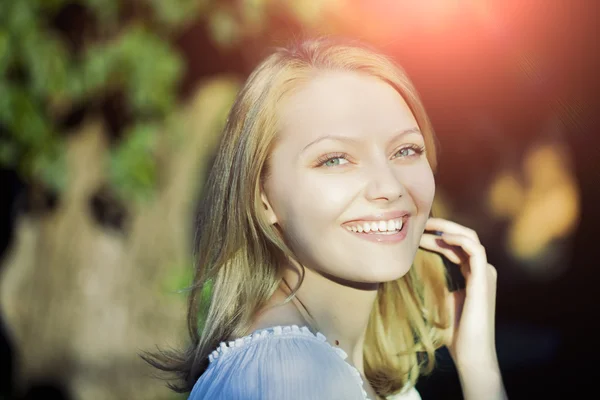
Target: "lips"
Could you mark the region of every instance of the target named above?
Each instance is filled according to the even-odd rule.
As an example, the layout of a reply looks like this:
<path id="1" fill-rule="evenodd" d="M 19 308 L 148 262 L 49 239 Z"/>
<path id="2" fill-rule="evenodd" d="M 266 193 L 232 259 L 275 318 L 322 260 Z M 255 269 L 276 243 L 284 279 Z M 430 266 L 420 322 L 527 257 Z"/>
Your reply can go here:
<path id="1" fill-rule="evenodd" d="M 407 225 L 408 227 L 410 219 L 407 215 L 401 220 L 403 221 L 402 225 L 399 230 L 395 228 L 392 230 L 379 231 L 371 232 L 364 232 L 366 231 L 359 232 L 358 229 L 350 229 L 350 226 L 346 226 L 345 229 L 348 233 L 354 236 L 368 241 L 380 243 L 397 243 L 402 241 L 406 238 L 408 230 Z"/>
<path id="2" fill-rule="evenodd" d="M 382 212 L 370 215 L 354 218 L 342 224 L 343 227 L 352 231 L 359 232 L 381 232 L 399 230 L 403 227 L 402 226 L 410 216 L 410 212 L 403 210 L 398 210 L 394 211 Z"/>
<path id="3" fill-rule="evenodd" d="M 404 218 L 411 215 L 410 211 L 402 210 L 395 210 L 397 211 L 380 212 L 369 215 L 354 218 L 345 222 L 343 225 L 355 222 L 359 222 L 388 221 L 390 220 Z"/>

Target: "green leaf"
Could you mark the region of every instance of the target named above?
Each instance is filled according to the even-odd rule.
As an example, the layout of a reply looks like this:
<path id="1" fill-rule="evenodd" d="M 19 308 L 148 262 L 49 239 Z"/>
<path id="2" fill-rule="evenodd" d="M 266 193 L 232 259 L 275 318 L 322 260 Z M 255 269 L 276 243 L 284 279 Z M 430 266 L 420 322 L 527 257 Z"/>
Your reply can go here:
<path id="1" fill-rule="evenodd" d="M 71 64 L 68 69 L 68 73 L 69 79 L 67 79 L 65 89 L 67 95 L 71 100 L 73 102 L 78 102 L 82 101 L 85 97 L 93 95 L 92 91 L 88 90 L 86 84 L 84 68 L 82 65 Z"/>
<path id="2" fill-rule="evenodd" d="M 10 41 L 9 34 L 6 30 L 0 29 L 0 76 L 2 76 L 5 72 L 12 61 L 14 57 L 12 52 L 13 50 L 10 45 Z"/>
<path id="3" fill-rule="evenodd" d="M 155 190 L 157 170 L 154 155 L 159 127 L 153 124 L 143 124 L 139 123 L 127 131 L 123 143 L 119 146 L 111 153 L 109 169 L 111 180 L 118 193 L 122 195 L 126 198 L 132 198 L 133 200 L 142 201 L 151 198 Z"/>
<path id="4" fill-rule="evenodd" d="M 120 0 L 80 0 L 78 1 L 90 8 L 98 19 L 101 26 L 108 28 L 112 28 L 119 20 L 120 4 Z"/>
<path id="5" fill-rule="evenodd" d="M 58 11 L 67 4 L 73 2 L 73 0 L 38 0 L 39 6 L 41 11 L 50 15 L 52 15 L 56 12 Z"/>
<path id="6" fill-rule="evenodd" d="M 12 110 L 13 97 L 13 93 L 15 89 L 13 85 L 5 81 L 0 75 L 0 123 L 4 124 L 8 129 L 13 123 L 13 118 L 14 116 Z"/>
<path id="7" fill-rule="evenodd" d="M 94 93 L 107 85 L 112 72 L 116 69 L 118 58 L 114 45 L 96 45 L 86 49 L 80 69 L 80 76 L 79 80 L 82 88 L 74 87 L 70 90 L 82 90 L 87 93 Z"/>
<path id="8" fill-rule="evenodd" d="M 51 135 L 50 129 L 51 123 L 39 105 L 34 102 L 34 96 L 23 88 L 18 87 L 14 87 L 10 92 L 10 97 L 8 107 L 8 129 L 12 134 L 16 136 L 21 143 L 28 147 L 35 147 L 42 143 L 47 142 Z"/>
<path id="9" fill-rule="evenodd" d="M 45 98 L 49 96 L 60 96 L 66 93 L 68 74 L 67 68 L 68 56 L 64 43 L 54 36 L 46 32 L 32 31 L 30 35 L 25 38 L 22 44 L 22 49 L 26 68 L 29 72 L 30 84 L 33 94 L 40 98 Z"/>
<path id="10" fill-rule="evenodd" d="M 176 85 L 180 78 L 183 68 L 183 63 L 180 57 L 171 48 L 168 43 L 156 35 L 147 31 L 140 27 L 133 27 L 123 35 L 118 45 L 119 63 L 119 74 L 128 77 L 125 81 L 127 98 L 133 110 L 138 113 L 145 115 L 155 115 L 164 116 L 174 106 Z"/>
<path id="11" fill-rule="evenodd" d="M 16 143 L 8 140 L 0 139 L 0 165 L 6 167 L 13 167 L 11 168 L 17 167 L 18 159 L 17 161 L 18 152 L 17 148 Z"/>
<path id="12" fill-rule="evenodd" d="M 153 10 L 153 14 L 158 22 L 169 29 L 174 29 L 180 26 L 186 22 L 196 17 L 200 11 L 209 1 L 207 0 L 172 0 L 168 1 L 160 0 L 146 0 Z"/>
<path id="13" fill-rule="evenodd" d="M 65 158 L 66 150 L 63 143 L 58 140 L 51 141 L 35 155 L 33 159 L 32 171 L 32 175 L 39 179 L 51 188 L 61 193 L 66 187 L 67 183 L 67 164 Z"/>
<path id="14" fill-rule="evenodd" d="M 6 25 L 6 30 L 16 37 L 25 35 L 33 29 L 37 28 L 39 24 L 36 15 L 36 2 L 28 1 L 8 1 L 0 1 L 0 3 L 8 3 L 8 5 L 3 5 L 4 10 L 0 10 L 3 19 Z"/>

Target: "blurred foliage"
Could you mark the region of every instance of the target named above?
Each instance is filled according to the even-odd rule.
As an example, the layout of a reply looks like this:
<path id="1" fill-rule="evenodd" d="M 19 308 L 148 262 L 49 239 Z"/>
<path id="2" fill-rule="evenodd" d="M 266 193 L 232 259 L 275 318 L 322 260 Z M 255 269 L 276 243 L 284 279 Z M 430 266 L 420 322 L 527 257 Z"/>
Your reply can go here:
<path id="1" fill-rule="evenodd" d="M 111 187 L 125 198 L 142 198 L 153 192 L 157 178 L 155 160 L 151 157 L 158 132 L 165 131 L 164 122 L 176 105 L 177 86 L 183 73 L 184 61 L 173 45 L 173 37 L 191 21 L 204 23 L 215 44 L 220 47 L 230 48 L 241 45 L 244 38 L 267 36 L 270 28 L 269 15 L 283 12 L 303 26 L 313 26 L 324 14 L 324 6 L 340 2 L 331 0 L 313 2 L 299 1 L 250 0 L 230 1 L 203 0 L 20 0 L 0 2 L 0 166 L 17 170 L 25 179 L 42 184 L 59 192 L 67 185 L 64 155 L 65 133 L 72 132 L 90 114 L 105 117 L 107 103 L 125 117 L 117 128 L 108 123 L 109 135 L 118 138 L 107 161 Z"/>
<path id="2" fill-rule="evenodd" d="M 107 186 L 126 202 L 146 200 L 155 193 L 159 176 L 159 144 L 173 147 L 166 153 L 177 154 L 177 149 L 187 144 L 185 129 L 176 117 L 178 86 L 183 76 L 185 61 L 175 48 L 176 36 L 191 23 L 203 24 L 216 47 L 243 50 L 245 39 L 255 40 L 257 50 L 271 39 L 275 25 L 283 20 L 295 22 L 289 26 L 314 26 L 323 16 L 324 5 L 337 2 L 332 0 L 314 2 L 263 0 L 19 0 L 15 1 L 0 1 L 0 167 L 16 170 L 29 183 L 46 187 L 60 194 L 68 186 L 66 151 L 69 135 L 76 134 L 87 120 L 101 119 L 111 144 L 106 161 Z M 184 289 L 192 282 L 187 268 L 181 274 L 175 273 L 166 283 L 168 288 Z M 202 303 L 207 304 L 211 294 L 210 281 L 202 290 Z M 200 326 L 206 312 L 204 308 L 200 312 Z"/>
<path id="3" fill-rule="evenodd" d="M 207 16 L 207 25 L 212 38 L 221 47 L 228 48 L 243 45 L 245 40 L 250 37 L 258 37 L 268 42 L 274 38 L 284 39 L 288 36 L 293 36 L 299 33 L 319 33 L 323 34 L 332 33 L 337 29 L 335 17 L 343 7 L 349 5 L 349 0 L 317 0 L 313 1 L 299 0 L 239 0 L 234 2 L 215 2 L 215 6 Z"/>
<path id="4" fill-rule="evenodd" d="M 195 0 L 137 0 L 128 2 L 113 0 L 22 0 L 0 3 L 0 161 L 0 165 L 16 169 L 27 179 L 37 180 L 59 192 L 66 185 L 64 156 L 65 131 L 73 128 L 64 124 L 77 110 L 93 111 L 113 93 L 123 97 L 122 106 L 128 117 L 129 126 L 124 127 L 126 137 L 114 150 L 109 159 L 112 183 L 118 191 L 141 192 L 151 190 L 156 180 L 155 166 L 150 156 L 161 123 L 175 106 L 177 84 L 183 72 L 183 61 L 169 41 L 170 36 L 188 21 L 202 3 Z"/>
<path id="5" fill-rule="evenodd" d="M 151 124 L 138 123 L 132 127 L 126 135 L 121 145 L 112 152 L 110 162 L 110 176 L 112 181 L 116 187 L 121 188 L 121 193 L 127 194 L 129 198 L 137 196 L 144 196 L 153 191 L 156 178 L 156 164 L 152 156 L 156 141 L 159 127 Z"/>

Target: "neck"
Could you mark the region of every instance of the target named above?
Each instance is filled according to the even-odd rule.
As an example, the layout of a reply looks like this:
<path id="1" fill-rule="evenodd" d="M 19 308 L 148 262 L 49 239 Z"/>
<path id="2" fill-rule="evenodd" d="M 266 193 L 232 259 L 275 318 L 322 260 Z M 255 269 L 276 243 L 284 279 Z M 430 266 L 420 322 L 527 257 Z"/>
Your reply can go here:
<path id="1" fill-rule="evenodd" d="M 372 308 L 377 296 L 377 289 L 380 284 L 370 284 L 363 287 L 357 287 L 338 282 L 313 271 L 305 268 L 305 277 L 300 287 L 296 293 L 296 306 L 302 309 L 304 316 L 308 312 L 307 322 L 313 329 L 323 333 L 331 345 L 341 348 L 348 354 L 350 363 L 352 363 L 364 377 L 363 350 L 367 326 Z M 298 272 L 289 270 L 284 273 L 284 280 L 291 289 L 295 288 L 299 282 Z"/>

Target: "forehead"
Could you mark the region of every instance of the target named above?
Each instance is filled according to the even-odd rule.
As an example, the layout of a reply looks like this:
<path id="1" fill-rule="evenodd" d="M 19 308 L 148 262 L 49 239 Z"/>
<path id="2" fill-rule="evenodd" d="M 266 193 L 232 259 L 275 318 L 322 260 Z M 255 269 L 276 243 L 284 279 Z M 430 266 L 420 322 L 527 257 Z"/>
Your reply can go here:
<path id="1" fill-rule="evenodd" d="M 400 94 L 390 85 L 379 78 L 355 72 L 337 71 L 320 72 L 289 95 L 280 105 L 278 110 L 280 125 L 280 140 L 306 143 L 326 134 L 341 134 L 359 137 L 366 135 L 388 134 L 417 126 L 417 123 L 409 107 Z"/>

